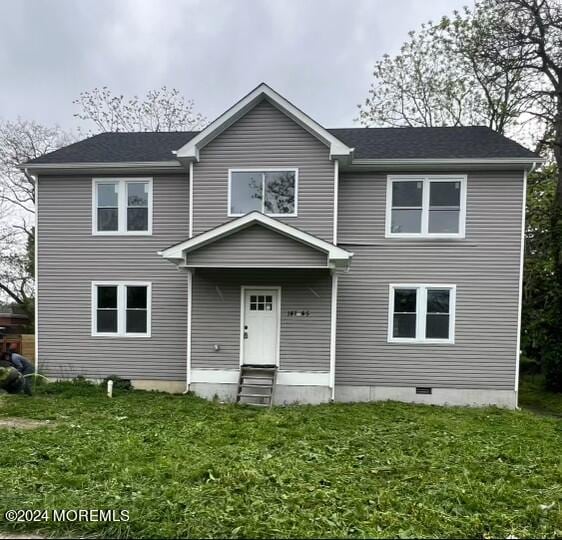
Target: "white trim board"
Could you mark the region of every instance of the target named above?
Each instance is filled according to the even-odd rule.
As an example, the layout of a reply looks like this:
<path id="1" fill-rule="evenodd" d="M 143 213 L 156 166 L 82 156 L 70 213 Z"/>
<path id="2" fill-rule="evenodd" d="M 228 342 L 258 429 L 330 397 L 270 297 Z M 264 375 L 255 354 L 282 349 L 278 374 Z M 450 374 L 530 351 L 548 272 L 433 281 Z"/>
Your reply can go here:
<path id="1" fill-rule="evenodd" d="M 34 327 L 35 337 L 34 350 L 35 354 L 34 371 L 36 375 L 39 373 L 39 297 L 39 283 L 38 260 L 39 232 L 39 221 L 38 217 L 39 213 L 39 176 L 35 176 L 35 192 L 34 190 L 35 200 L 34 202 L 36 211 L 35 210 L 34 253 L 34 286 L 35 298 L 34 321 Z"/>
<path id="2" fill-rule="evenodd" d="M 526 208 L 527 192 L 527 180 L 528 172 L 524 170 L 523 179 L 522 210 L 521 225 L 520 256 L 520 262 L 518 286 L 518 302 L 517 325 L 515 376 L 514 390 L 518 394 L 521 345 L 522 308 L 523 294 L 524 261 L 525 249 Z"/>
<path id="3" fill-rule="evenodd" d="M 192 302 L 193 280 L 193 273 L 191 270 L 187 270 L 187 328 L 186 359 L 186 392 L 188 392 L 190 388 L 191 378 L 192 350 Z"/>
<path id="4" fill-rule="evenodd" d="M 269 102 L 330 148 L 330 158 L 335 159 L 341 158 L 350 159 L 354 148 L 350 148 L 315 121 L 267 85 L 262 83 L 222 114 L 183 146 L 175 152 L 177 158 L 181 161 L 199 161 L 199 153 L 201 149 L 247 113 L 263 100 L 267 100 Z"/>
<path id="5" fill-rule="evenodd" d="M 330 376 L 329 372 L 293 371 L 279 370 L 277 374 L 276 384 L 280 385 L 301 386 L 329 386 L 330 380 Z M 240 373 L 239 369 L 223 369 L 201 368 L 192 370 L 192 374 L 191 383 L 234 384 L 238 383 Z"/>
<path id="6" fill-rule="evenodd" d="M 329 261 L 337 265 L 348 266 L 354 254 L 301 230 L 258 212 L 254 211 L 180 243 L 157 253 L 163 257 L 177 262 L 185 262 L 185 255 L 191 251 L 241 230 L 254 224 L 259 224 L 295 240 L 327 253 Z"/>
<path id="7" fill-rule="evenodd" d="M 514 169 L 518 169 L 523 168 L 528 170 L 532 170 L 538 165 L 545 163 L 546 159 L 535 157 L 537 158 L 429 158 L 425 159 L 421 158 L 410 159 L 406 158 L 358 159 L 353 159 L 352 163 L 346 166 L 346 170 L 381 170 L 385 171 L 392 170 L 414 170 L 418 172 L 421 170 L 435 169 L 449 171 L 461 168 L 464 169 L 503 169 L 507 168 Z"/>
<path id="8" fill-rule="evenodd" d="M 337 327 L 337 311 L 338 289 L 338 276 L 336 273 L 332 273 L 331 280 L 332 278 L 331 297 L 330 322 L 330 374 L 329 385 L 331 389 L 331 400 L 335 400 L 335 387 L 336 365 L 336 351 L 337 341 L 336 337 Z"/>

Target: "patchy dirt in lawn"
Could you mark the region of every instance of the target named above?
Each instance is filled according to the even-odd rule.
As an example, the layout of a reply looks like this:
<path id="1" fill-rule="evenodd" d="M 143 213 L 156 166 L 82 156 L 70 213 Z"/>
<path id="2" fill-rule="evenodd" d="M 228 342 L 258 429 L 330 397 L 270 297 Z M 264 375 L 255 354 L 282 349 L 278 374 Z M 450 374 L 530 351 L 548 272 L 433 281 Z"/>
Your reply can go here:
<path id="1" fill-rule="evenodd" d="M 46 537 L 31 534 L 27 533 L 28 534 L 12 534 L 4 533 L 0 532 L 0 540 L 8 540 L 29 539 L 41 539 Z"/>
<path id="2" fill-rule="evenodd" d="M 49 420 L 42 421 L 36 420 L 32 420 L 21 418 L 0 418 L 0 429 L 18 429 L 29 430 L 36 429 L 44 427 L 54 427 L 56 423 L 54 423 Z"/>

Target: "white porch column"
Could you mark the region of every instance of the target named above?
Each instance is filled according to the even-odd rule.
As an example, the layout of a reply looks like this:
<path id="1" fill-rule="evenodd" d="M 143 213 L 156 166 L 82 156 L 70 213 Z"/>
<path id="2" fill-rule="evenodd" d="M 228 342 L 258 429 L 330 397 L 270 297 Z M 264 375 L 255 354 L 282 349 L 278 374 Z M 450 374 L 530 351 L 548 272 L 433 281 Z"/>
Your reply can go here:
<path id="1" fill-rule="evenodd" d="M 330 378 L 331 400 L 334 401 L 335 397 L 335 380 L 336 358 L 336 339 L 337 317 L 337 306 L 338 284 L 338 276 L 336 272 L 332 272 L 331 310 L 331 318 L 330 341 Z"/>
<path id="2" fill-rule="evenodd" d="M 192 301 L 193 279 L 193 272 L 191 269 L 187 269 L 187 343 L 186 352 L 187 350 L 186 359 L 186 386 L 185 393 L 189 392 L 191 381 L 191 363 L 192 325 Z"/>

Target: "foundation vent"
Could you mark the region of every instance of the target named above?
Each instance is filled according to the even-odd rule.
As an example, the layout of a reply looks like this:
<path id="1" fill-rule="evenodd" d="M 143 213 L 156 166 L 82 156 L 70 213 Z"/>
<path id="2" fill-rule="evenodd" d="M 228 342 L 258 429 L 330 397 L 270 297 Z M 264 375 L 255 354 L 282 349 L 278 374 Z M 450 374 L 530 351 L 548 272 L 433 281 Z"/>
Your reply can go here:
<path id="1" fill-rule="evenodd" d="M 432 393 L 432 388 L 430 387 L 416 387 L 416 394 L 429 395 L 433 394 Z"/>

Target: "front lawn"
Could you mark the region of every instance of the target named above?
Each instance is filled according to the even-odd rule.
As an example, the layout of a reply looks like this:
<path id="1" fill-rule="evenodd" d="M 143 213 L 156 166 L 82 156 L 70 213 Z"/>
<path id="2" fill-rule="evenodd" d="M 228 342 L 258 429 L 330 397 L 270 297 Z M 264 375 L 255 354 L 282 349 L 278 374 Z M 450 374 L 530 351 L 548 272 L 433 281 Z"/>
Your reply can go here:
<path id="1" fill-rule="evenodd" d="M 512 412 L 495 409 L 445 408 L 388 403 L 280 408 L 262 410 L 210 403 L 191 397 L 142 392 L 118 393 L 112 400 L 105 397 L 102 388 L 85 385 L 60 384 L 47 386 L 37 397 L 0 397 L 0 419 L 50 420 L 43 428 L 33 423 L 26 429 L 0 429 L 0 515 L 10 508 L 129 510 L 130 521 L 111 523 L 66 523 L 41 522 L 17 527 L 0 519 L 0 531 L 59 536 L 86 535 L 92 537 L 483 537 L 549 537 L 562 535 L 562 420 L 525 411 Z"/>
<path id="2" fill-rule="evenodd" d="M 562 394 L 549 392 L 545 391 L 543 386 L 544 384 L 543 377 L 539 375 L 532 375 L 522 379 L 520 384 L 519 399 L 520 406 L 544 415 L 550 415 L 562 418 Z"/>

